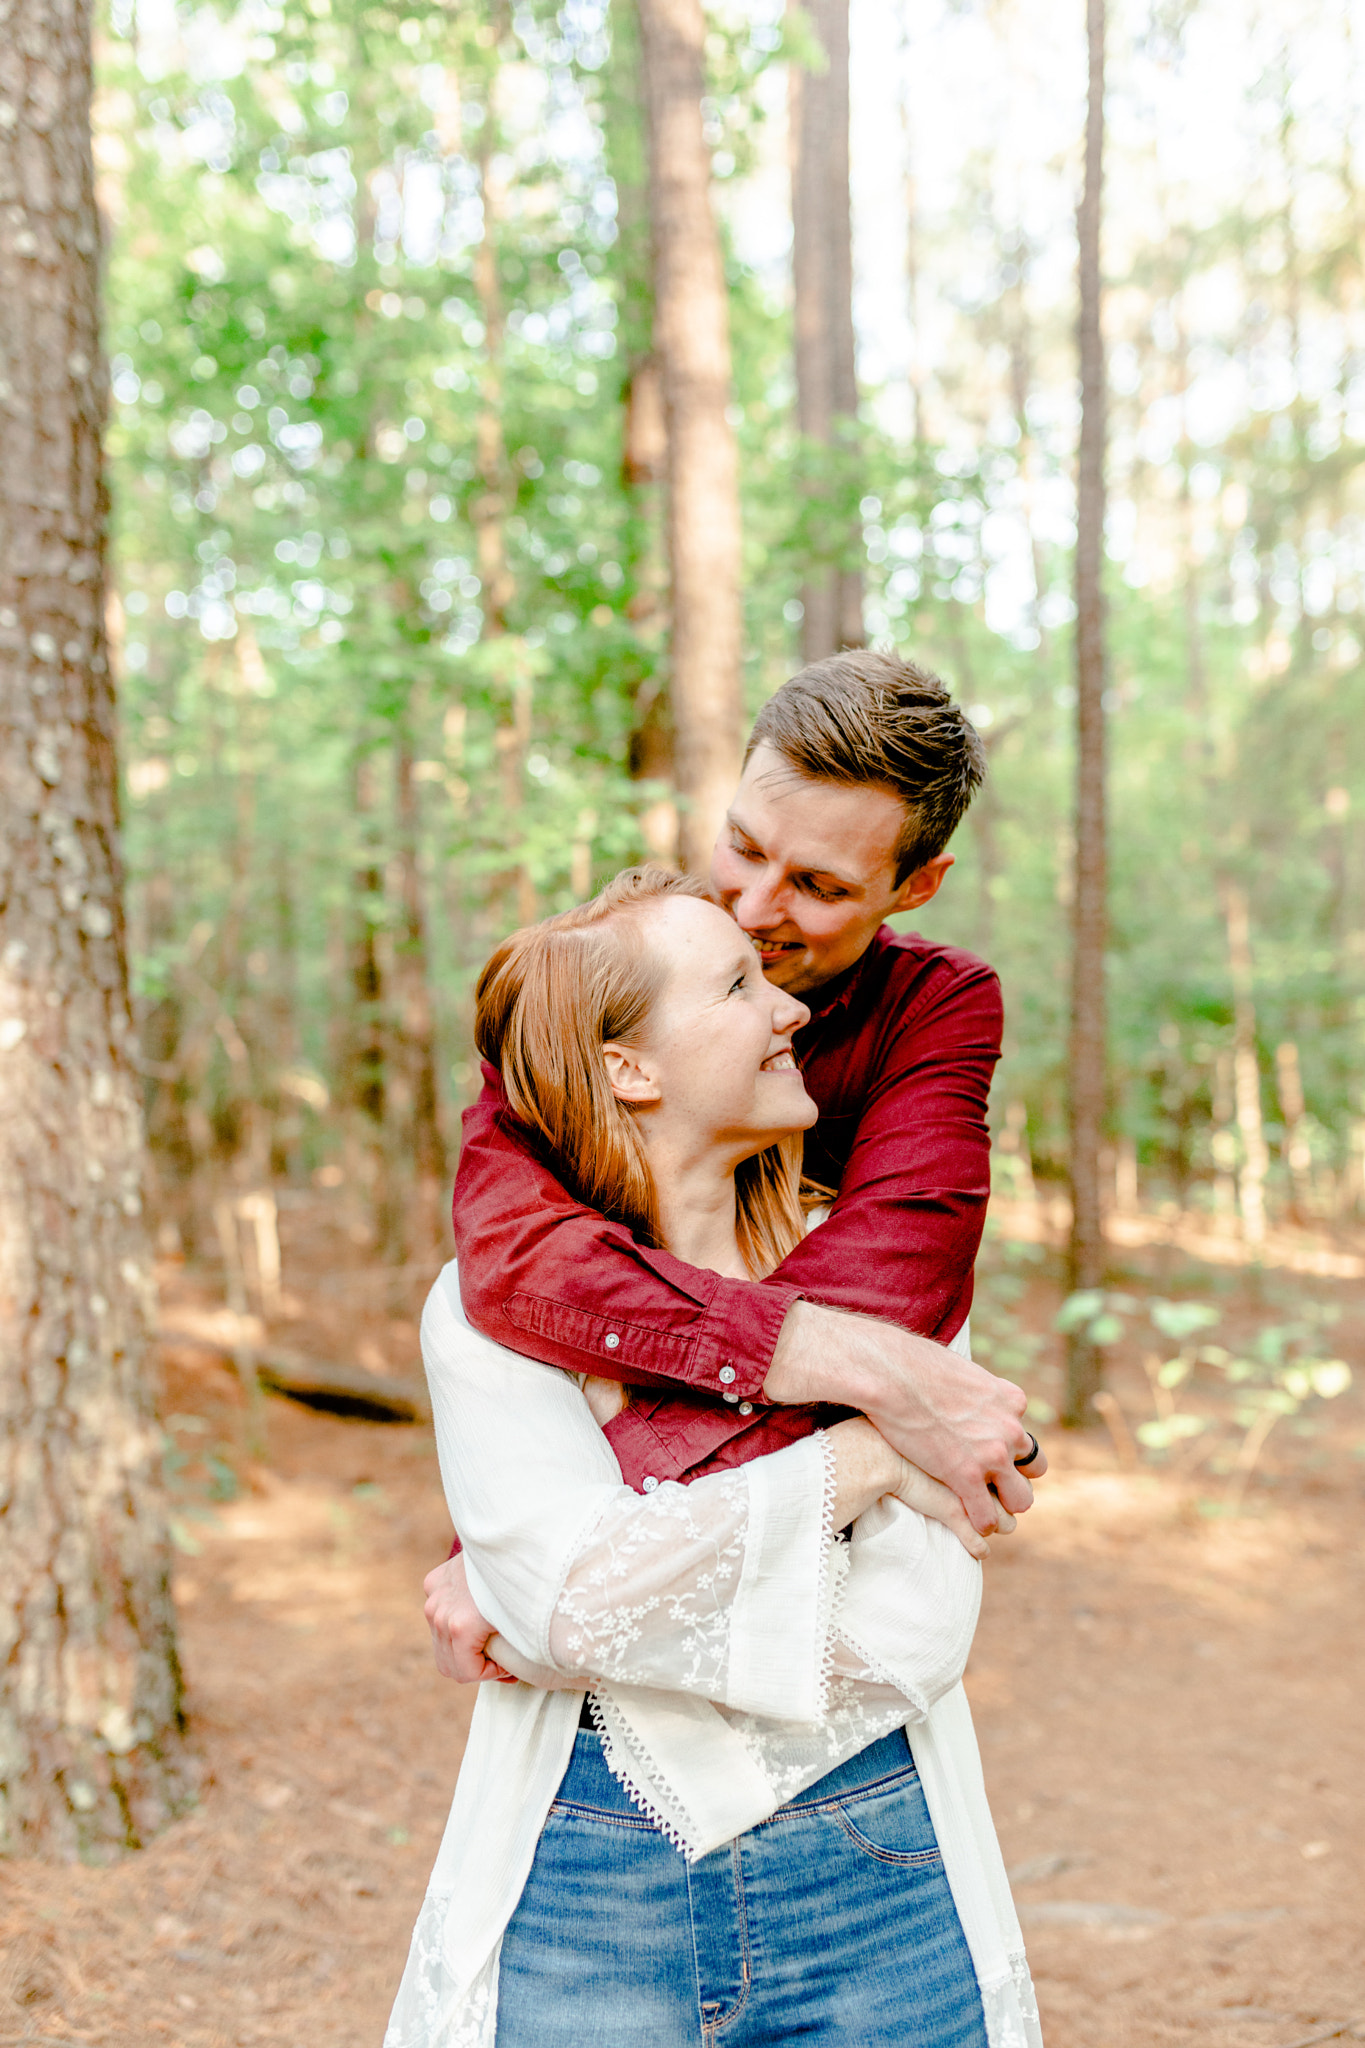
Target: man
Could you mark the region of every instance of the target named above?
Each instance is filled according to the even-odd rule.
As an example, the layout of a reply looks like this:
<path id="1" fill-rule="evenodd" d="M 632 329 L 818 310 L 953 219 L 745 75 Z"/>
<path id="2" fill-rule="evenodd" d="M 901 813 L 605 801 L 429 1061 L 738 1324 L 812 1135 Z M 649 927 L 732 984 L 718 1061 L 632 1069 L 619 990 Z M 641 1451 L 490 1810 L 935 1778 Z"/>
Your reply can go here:
<path id="1" fill-rule="evenodd" d="M 717 894 L 758 947 L 767 975 L 811 1007 L 795 1046 L 821 1120 L 806 1140 L 806 1176 L 837 1191 L 828 1218 L 763 1282 L 730 1281 L 636 1242 L 624 1228 L 587 1209 L 557 1182 L 506 1108 L 491 1069 L 480 1101 L 467 1113 L 454 1210 L 462 1298 L 470 1322 L 490 1338 L 556 1366 L 629 1382 L 637 1392 L 606 1430 L 628 1483 L 644 1487 L 744 1461 L 809 1429 L 811 1403 L 864 1411 L 897 1449 L 957 1491 L 983 1535 L 1028 1506 L 1032 1492 L 1016 1461 L 1038 1474 L 1046 1464 L 1022 1425 L 1023 1393 L 945 1348 L 966 1322 L 990 1182 L 986 1104 L 1002 1031 L 998 979 L 984 963 L 961 951 L 891 932 L 884 919 L 930 901 L 954 860 L 946 847 L 984 774 L 981 742 L 937 676 L 892 655 L 858 651 L 813 664 L 783 686 L 761 710 L 711 868 Z M 456 1564 L 427 1582 L 447 1637 L 458 1635 L 461 1577 Z"/>

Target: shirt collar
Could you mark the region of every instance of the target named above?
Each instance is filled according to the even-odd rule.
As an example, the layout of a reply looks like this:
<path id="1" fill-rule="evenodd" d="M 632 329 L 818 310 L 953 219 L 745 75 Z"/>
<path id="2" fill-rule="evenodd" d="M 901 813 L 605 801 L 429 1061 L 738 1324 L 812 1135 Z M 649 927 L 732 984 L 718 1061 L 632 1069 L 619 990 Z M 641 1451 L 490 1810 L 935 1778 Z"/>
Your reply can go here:
<path id="1" fill-rule="evenodd" d="M 851 1005 L 868 962 L 874 953 L 880 951 L 894 936 L 892 929 L 883 923 L 874 934 L 863 954 L 843 973 L 813 992 L 807 1000 L 812 1013 L 809 1028 L 823 1021 L 837 1011 Z"/>

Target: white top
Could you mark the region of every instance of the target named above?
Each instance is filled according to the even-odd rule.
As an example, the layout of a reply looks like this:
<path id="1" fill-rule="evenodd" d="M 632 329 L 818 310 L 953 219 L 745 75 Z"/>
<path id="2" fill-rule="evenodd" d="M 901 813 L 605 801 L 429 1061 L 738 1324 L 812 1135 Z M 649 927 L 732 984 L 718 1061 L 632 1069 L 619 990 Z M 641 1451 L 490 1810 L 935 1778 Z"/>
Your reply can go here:
<path id="1" fill-rule="evenodd" d="M 446 1497 L 463 1542 L 470 1590 L 483 1613 L 526 1659 L 585 1681 L 584 1688 L 550 1692 L 528 1685 L 481 1685 L 451 1810 L 385 2038 L 385 2048 L 494 2048 L 499 1944 L 528 1876 L 541 1829 L 567 1767 L 589 1682 L 612 1770 L 685 1855 L 695 1859 L 767 1818 L 782 1804 L 897 1725 L 906 1727 L 980 1986 L 991 2048 L 1042 2048 L 1021 1937 L 988 1809 L 967 1702 L 960 1683 L 980 1606 L 980 1568 L 947 1530 L 888 1498 L 860 1518 L 846 1544 L 831 1533 L 832 1459 L 820 1435 L 686 1486 L 668 1482 L 641 1496 L 623 1484 L 618 1464 L 574 1377 L 492 1344 L 465 1321 L 453 1261 L 436 1280 L 423 1313 L 422 1342 Z"/>

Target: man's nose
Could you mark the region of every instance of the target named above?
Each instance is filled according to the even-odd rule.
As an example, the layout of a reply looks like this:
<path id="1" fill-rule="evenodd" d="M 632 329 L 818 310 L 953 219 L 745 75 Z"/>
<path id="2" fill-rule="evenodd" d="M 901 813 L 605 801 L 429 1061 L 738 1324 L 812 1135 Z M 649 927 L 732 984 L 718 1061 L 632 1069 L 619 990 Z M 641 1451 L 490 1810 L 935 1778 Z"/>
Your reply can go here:
<path id="1" fill-rule="evenodd" d="M 737 922 L 747 931 L 760 931 L 780 923 L 783 915 L 778 896 L 776 880 L 765 869 L 764 873 L 748 882 L 734 903 L 733 912 Z"/>

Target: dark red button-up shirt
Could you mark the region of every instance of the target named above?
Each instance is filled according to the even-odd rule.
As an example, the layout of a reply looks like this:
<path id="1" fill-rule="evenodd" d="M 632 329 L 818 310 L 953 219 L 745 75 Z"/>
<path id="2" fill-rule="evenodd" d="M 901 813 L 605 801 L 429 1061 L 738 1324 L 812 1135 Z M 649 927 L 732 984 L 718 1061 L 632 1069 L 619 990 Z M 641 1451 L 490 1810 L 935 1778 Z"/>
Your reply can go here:
<path id="1" fill-rule="evenodd" d="M 684 1477 L 743 1462 L 812 1431 L 828 1411 L 765 1404 L 761 1391 L 785 1314 L 797 1297 L 881 1317 L 946 1343 L 966 1321 L 989 1190 L 988 1092 L 1001 1041 L 1002 1013 L 997 976 L 973 955 L 882 927 L 855 967 L 814 995 L 811 1020 L 794 1045 L 821 1119 L 805 1140 L 806 1174 L 839 1192 L 828 1217 L 761 1283 L 728 1279 L 643 1244 L 566 1193 L 529 1133 L 511 1114 L 491 1068 L 479 1101 L 467 1111 L 453 1207 L 462 1300 L 471 1322 L 487 1336 L 552 1365 L 629 1382 L 639 1391 L 606 1430 L 627 1482 Z"/>

